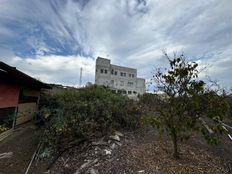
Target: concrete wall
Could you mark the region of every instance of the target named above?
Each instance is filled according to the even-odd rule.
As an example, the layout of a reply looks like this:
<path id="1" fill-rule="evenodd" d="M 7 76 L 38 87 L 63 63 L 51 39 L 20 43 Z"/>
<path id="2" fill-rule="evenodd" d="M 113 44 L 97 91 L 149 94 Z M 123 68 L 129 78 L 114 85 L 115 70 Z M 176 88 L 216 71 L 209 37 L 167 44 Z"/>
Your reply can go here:
<path id="1" fill-rule="evenodd" d="M 38 100 L 34 101 L 30 101 L 24 102 L 18 104 L 18 110 L 16 120 L 16 125 L 17 125 L 21 124 L 30 120 L 34 117 L 37 110 L 38 101 L 40 96 L 40 91 L 39 89 L 23 88 L 22 92 L 24 97 L 37 97 Z"/>
<path id="2" fill-rule="evenodd" d="M 107 86 L 109 84 L 110 80 L 110 60 L 106 59 L 98 59 L 96 60 L 95 77 L 95 84 L 99 84 Z"/>
<path id="3" fill-rule="evenodd" d="M 97 58 L 96 63 L 95 80 L 95 84 L 100 85 L 108 86 L 109 87 L 117 92 L 121 92 L 128 95 L 129 97 L 133 97 L 138 95 L 139 94 L 143 94 L 145 91 L 145 79 L 137 78 L 137 70 L 133 68 L 119 66 L 110 64 L 110 60 L 108 59 L 101 58 Z"/>
<path id="4" fill-rule="evenodd" d="M 37 103 L 20 103 L 22 104 L 18 104 L 18 111 L 16 121 L 16 125 L 18 125 L 26 122 L 32 119 L 35 115 L 35 113 L 37 109 Z"/>

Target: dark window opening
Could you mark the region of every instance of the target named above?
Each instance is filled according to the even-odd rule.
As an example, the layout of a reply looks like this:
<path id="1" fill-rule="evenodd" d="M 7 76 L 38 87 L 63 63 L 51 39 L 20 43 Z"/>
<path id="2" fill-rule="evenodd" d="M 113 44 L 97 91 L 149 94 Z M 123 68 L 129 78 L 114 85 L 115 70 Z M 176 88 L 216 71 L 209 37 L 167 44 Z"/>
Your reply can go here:
<path id="1" fill-rule="evenodd" d="M 122 90 L 118 90 L 118 94 L 122 94 Z"/>
<path id="2" fill-rule="evenodd" d="M 133 82 L 128 82 L 128 86 L 133 86 Z"/>
<path id="3" fill-rule="evenodd" d="M 37 103 L 38 97 L 32 96 L 23 96 L 23 97 L 19 99 L 19 103 Z"/>
<path id="4" fill-rule="evenodd" d="M 14 118 L 15 116 L 15 109 L 18 109 L 14 107 L 10 107 L 8 108 L 1 108 L 0 111 L 0 125 L 3 127 L 7 129 L 10 129 L 12 127 Z M 1 134 L 1 129 L 0 132 Z"/>

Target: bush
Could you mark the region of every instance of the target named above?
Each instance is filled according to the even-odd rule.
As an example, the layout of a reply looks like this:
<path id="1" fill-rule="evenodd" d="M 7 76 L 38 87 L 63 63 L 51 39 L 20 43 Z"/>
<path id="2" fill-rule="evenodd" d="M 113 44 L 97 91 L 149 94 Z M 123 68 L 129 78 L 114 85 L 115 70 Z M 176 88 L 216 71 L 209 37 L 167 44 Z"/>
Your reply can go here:
<path id="1" fill-rule="evenodd" d="M 43 137 L 45 143 L 45 147 L 49 148 L 52 153 L 58 152 L 70 143 L 78 139 L 83 139 L 90 140 L 98 136 L 102 136 L 110 132 L 114 129 L 124 128 L 128 128 L 132 129 L 139 126 L 139 121 L 140 113 L 136 102 L 131 100 L 126 96 L 114 93 L 109 89 L 103 87 L 95 86 L 85 87 L 87 88 L 75 89 L 68 89 L 61 93 L 53 95 L 48 95 L 43 98 L 40 109 L 41 113 L 45 115 L 51 115 L 46 123 L 45 134 Z"/>

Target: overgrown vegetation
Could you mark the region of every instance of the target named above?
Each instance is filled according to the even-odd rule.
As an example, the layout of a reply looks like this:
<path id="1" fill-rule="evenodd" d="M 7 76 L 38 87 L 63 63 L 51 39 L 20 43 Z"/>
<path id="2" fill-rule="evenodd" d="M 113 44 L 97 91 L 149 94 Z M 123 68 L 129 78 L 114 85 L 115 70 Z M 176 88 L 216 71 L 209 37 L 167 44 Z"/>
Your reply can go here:
<path id="1" fill-rule="evenodd" d="M 43 136 L 44 148 L 44 156 L 59 154 L 70 147 L 77 145 L 81 142 L 86 141 L 90 141 L 95 138 L 110 134 L 113 129 L 135 129 L 140 127 L 140 123 L 151 125 L 158 128 L 160 132 L 165 133 L 171 137 L 173 144 L 174 153 L 173 154 L 176 159 L 179 158 L 179 143 L 190 138 L 193 132 L 201 132 L 209 144 L 217 144 L 221 135 L 227 131 L 223 126 L 222 121 L 228 109 L 228 102 L 230 98 L 225 102 L 223 95 L 219 95 L 216 91 L 207 88 L 205 82 L 198 79 L 198 64 L 194 62 L 187 62 L 183 54 L 172 59 L 166 54 L 165 55 L 171 66 L 163 71 L 159 68 L 153 77 L 157 91 L 162 92 L 158 94 L 145 94 L 139 97 L 139 101 L 134 101 L 123 95 L 114 93 L 110 89 L 99 86 L 94 86 L 78 89 L 67 89 L 57 94 L 51 95 L 46 94 L 41 99 L 40 114 L 46 118 L 45 125 L 45 132 Z"/>
<path id="2" fill-rule="evenodd" d="M 198 79 L 198 64 L 194 62 L 187 62 L 183 54 L 172 59 L 165 53 L 166 58 L 169 62 L 170 67 L 164 70 L 158 69 L 153 77 L 157 91 L 163 91 L 162 95 L 147 94 L 142 97 L 141 100 L 144 109 L 145 117 L 143 117 L 143 122 L 147 122 L 158 128 L 163 132 L 168 134 L 172 139 L 174 150 L 174 157 L 179 159 L 178 143 L 189 138 L 195 130 L 201 132 L 208 142 L 212 144 L 217 144 L 221 133 L 226 131 L 221 122 L 227 111 L 227 104 L 222 96 L 219 96 L 216 92 L 205 87 L 205 82 Z"/>
<path id="3" fill-rule="evenodd" d="M 45 133 L 43 137 L 46 149 L 46 151 L 53 155 L 62 151 L 66 148 L 79 143 L 82 140 L 88 140 L 108 134 L 114 129 L 126 128 L 133 129 L 139 126 L 139 122 L 140 112 L 136 102 L 131 100 L 127 97 L 122 95 L 113 93 L 110 89 L 98 86 L 91 86 L 80 89 L 68 89 L 56 95 L 46 95 L 46 97 L 41 99 L 41 106 L 40 111 L 42 116 L 48 117 L 46 123 Z"/>

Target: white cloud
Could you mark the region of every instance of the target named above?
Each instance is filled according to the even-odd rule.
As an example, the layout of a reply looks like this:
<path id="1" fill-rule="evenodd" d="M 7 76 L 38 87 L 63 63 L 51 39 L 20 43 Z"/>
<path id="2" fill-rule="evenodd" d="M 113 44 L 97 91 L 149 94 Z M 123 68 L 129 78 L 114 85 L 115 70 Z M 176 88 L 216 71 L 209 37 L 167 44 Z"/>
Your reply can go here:
<path id="1" fill-rule="evenodd" d="M 173 0 L 162 1 L 154 0 L 141 1 L 135 0 L 113 0 L 109 1 L 95 0 L 86 1 L 82 0 L 76 1 L 72 0 L 64 1 L 41 1 L 33 0 L 29 2 L 25 0 L 16 0 L 13 2 L 6 0 L 2 0 L 0 4 L 0 34 L 8 32 L 17 37 L 20 33 L 27 32 L 32 34 L 21 42 L 27 42 L 32 48 L 36 50 L 34 58 L 22 58 L 22 61 L 13 61 L 15 66 L 25 68 L 28 72 L 36 75 L 47 81 L 74 84 L 79 77 L 78 73 L 81 63 L 85 62 L 90 64 L 84 68 L 84 73 L 88 74 L 91 78 L 84 77 L 87 79 L 93 79 L 94 60 L 87 57 L 93 57 L 102 56 L 111 58 L 113 63 L 122 65 L 135 67 L 139 69 L 139 75 L 147 79 L 151 77 L 152 66 L 163 66 L 166 62 L 162 55 L 162 49 L 167 49 L 168 52 L 177 51 L 184 51 L 191 60 L 200 60 L 204 64 L 209 63 L 210 65 L 208 72 L 212 79 L 217 78 L 224 83 L 228 84 L 232 82 L 227 74 L 232 71 L 222 66 L 230 63 L 232 53 L 231 49 L 232 45 L 232 15 L 231 11 L 232 1 L 224 0 L 195 1 Z M 46 56 L 45 52 L 52 54 L 59 51 L 58 47 L 51 44 L 56 41 L 62 46 L 73 51 L 73 56 L 55 55 Z M 45 35 L 32 35 L 40 30 L 47 33 L 52 39 L 49 43 Z M 10 28 L 5 24 L 10 21 L 19 26 L 19 30 Z M 0 41 L 0 46 L 12 50 L 10 46 Z M 82 51 L 89 56 L 75 56 Z M 2 35 L 2 40 L 11 38 L 2 34 Z M 33 64 L 27 67 L 27 63 Z M 62 68 L 64 73 L 60 74 Z M 23 64 L 18 62 L 27 62 Z"/>
<path id="2" fill-rule="evenodd" d="M 94 82 L 95 62 L 92 58 L 80 57 L 79 55 L 78 57 L 74 56 L 36 56 L 38 57 L 32 59 L 30 58 L 25 58 L 15 57 L 9 60 L 4 61 L 13 67 L 14 65 L 18 69 L 24 72 L 33 77 L 41 80 L 47 83 L 53 83 L 70 85 L 75 86 L 79 85 L 80 69 L 81 68 L 83 68 L 82 77 L 82 85 L 89 81 Z"/>

